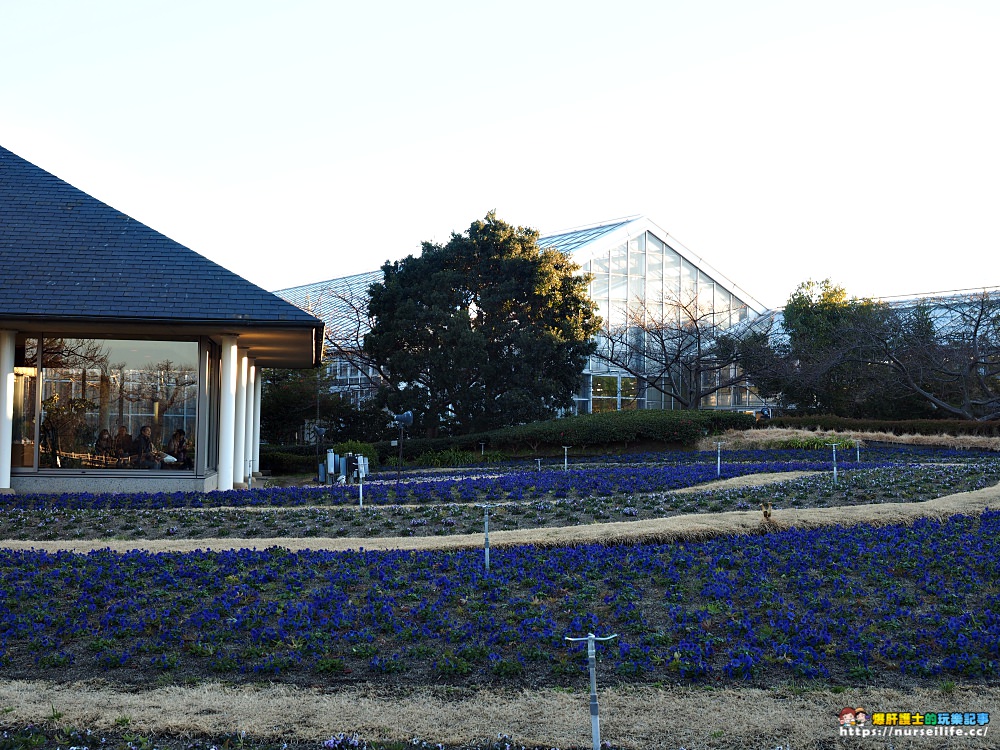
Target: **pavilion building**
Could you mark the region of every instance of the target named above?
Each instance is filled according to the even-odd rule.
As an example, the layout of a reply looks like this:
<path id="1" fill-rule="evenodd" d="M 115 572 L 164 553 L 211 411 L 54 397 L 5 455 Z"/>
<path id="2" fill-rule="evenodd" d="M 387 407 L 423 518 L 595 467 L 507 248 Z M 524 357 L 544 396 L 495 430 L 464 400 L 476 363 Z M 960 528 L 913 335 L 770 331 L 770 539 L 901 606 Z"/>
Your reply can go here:
<path id="1" fill-rule="evenodd" d="M 322 363 L 323 321 L 0 147 L 0 452 L 0 492 L 143 491 L 185 491 L 224 490 L 246 485 L 258 468 L 261 380 L 256 376 L 261 367 L 312 368 Z"/>

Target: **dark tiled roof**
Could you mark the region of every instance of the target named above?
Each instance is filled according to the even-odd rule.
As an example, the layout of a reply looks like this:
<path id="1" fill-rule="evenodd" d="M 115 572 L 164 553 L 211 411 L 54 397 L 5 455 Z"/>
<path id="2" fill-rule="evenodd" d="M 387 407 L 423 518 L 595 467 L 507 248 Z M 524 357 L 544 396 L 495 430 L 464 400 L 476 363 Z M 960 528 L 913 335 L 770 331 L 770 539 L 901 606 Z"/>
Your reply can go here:
<path id="1" fill-rule="evenodd" d="M 143 319 L 168 323 L 229 322 L 238 325 L 318 326 L 320 321 L 297 307 L 107 205 L 10 152 L 0 146 L 0 256 L 4 270 L 0 275 L 0 318 Z"/>

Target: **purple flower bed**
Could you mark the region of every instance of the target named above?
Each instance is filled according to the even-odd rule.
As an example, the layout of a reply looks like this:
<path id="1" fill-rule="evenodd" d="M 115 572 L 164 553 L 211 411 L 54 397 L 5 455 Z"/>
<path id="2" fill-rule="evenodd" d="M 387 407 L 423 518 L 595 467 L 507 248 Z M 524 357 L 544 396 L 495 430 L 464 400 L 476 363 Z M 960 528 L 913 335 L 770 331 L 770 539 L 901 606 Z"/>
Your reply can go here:
<path id="1" fill-rule="evenodd" d="M 409 480 L 398 485 L 390 479 L 372 481 L 365 484 L 364 501 L 369 504 L 484 502 L 625 494 L 664 492 L 703 483 L 718 478 L 715 462 L 710 465 L 639 466 L 539 471 L 522 471 L 470 478 L 438 477 L 433 479 Z M 320 486 L 268 488 L 202 493 L 97 493 L 0 495 L 0 508 L 39 509 L 121 509 L 204 508 L 226 506 L 279 506 L 357 504 L 359 489 L 355 486 Z M 759 473 L 799 471 L 830 471 L 831 461 L 783 461 L 759 460 L 746 463 L 722 463 L 721 477 L 726 478 Z M 868 469 L 892 465 L 892 461 L 841 464 L 840 470 Z"/>
<path id="2" fill-rule="evenodd" d="M 380 678 L 421 684 L 429 679 L 466 683 L 501 680 L 509 684 L 578 684 L 585 661 L 579 645 L 566 646 L 564 636 L 619 633 L 619 640 L 601 649 L 600 660 L 607 680 L 761 681 L 793 676 L 845 683 L 945 675 L 994 681 L 1000 674 L 1000 512 L 986 512 L 980 517 L 956 517 L 944 522 L 924 520 L 910 526 L 833 528 L 775 533 L 689 544 L 496 549 L 487 575 L 481 552 L 291 552 L 281 549 L 156 554 L 0 552 L 0 673 L 8 677 L 81 676 L 107 671 L 125 681 L 213 676 L 235 679 L 283 679 L 306 682 Z"/>

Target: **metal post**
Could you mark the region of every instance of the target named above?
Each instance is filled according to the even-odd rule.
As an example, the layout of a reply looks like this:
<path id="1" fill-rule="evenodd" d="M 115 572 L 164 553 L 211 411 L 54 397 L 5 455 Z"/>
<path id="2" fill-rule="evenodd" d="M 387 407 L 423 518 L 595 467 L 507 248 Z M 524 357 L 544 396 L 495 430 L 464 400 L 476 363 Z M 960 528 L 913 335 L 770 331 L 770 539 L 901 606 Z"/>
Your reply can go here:
<path id="1" fill-rule="evenodd" d="M 840 443 L 825 443 L 828 445 L 832 446 L 833 458 L 833 484 L 837 486 L 837 466 L 836 451 L 836 447 Z"/>
<path id="2" fill-rule="evenodd" d="M 484 564 L 486 572 L 489 573 L 490 569 L 489 538 L 489 509 L 497 507 L 497 504 L 482 504 L 476 506 L 484 508 Z"/>
<path id="3" fill-rule="evenodd" d="M 564 471 L 568 469 L 568 449 L 573 446 L 562 446 L 564 449 Z"/>
<path id="4" fill-rule="evenodd" d="M 542 459 L 538 458 L 539 459 L 535 459 L 537 464 L 537 471 L 539 471 L 540 473 L 541 467 L 541 463 Z"/>
<path id="5" fill-rule="evenodd" d="M 714 442 L 717 447 L 717 477 L 721 477 L 721 447 L 723 444 L 723 442 Z"/>
<path id="6" fill-rule="evenodd" d="M 363 476 L 359 473 L 358 481 L 359 487 L 359 507 L 363 508 Z"/>
<path id="7" fill-rule="evenodd" d="M 481 450 L 481 456 L 484 456 L 485 444 L 484 442 L 480 442 Z"/>
<path id="8" fill-rule="evenodd" d="M 321 451 L 320 444 L 326 432 L 326 428 L 315 426 L 313 428 L 316 450 L 317 482 L 321 483 L 325 483 L 325 477 L 323 473 L 323 469 L 320 467 L 319 456 Z M 317 422 L 319 415 L 319 403 L 317 398 Z"/>
<path id="9" fill-rule="evenodd" d="M 399 426 L 399 448 L 397 468 L 396 486 L 398 492 L 398 488 L 400 481 L 400 475 L 403 456 L 403 425 L 400 421 Z"/>
<path id="10" fill-rule="evenodd" d="M 856 462 L 860 464 L 860 442 L 856 442 Z"/>
<path id="11" fill-rule="evenodd" d="M 587 650 L 590 681 L 590 713 L 591 717 L 593 750 L 600 750 L 600 733 L 599 712 L 596 677 L 596 652 L 595 641 L 606 641 L 617 638 L 617 634 L 605 637 L 598 637 L 591 633 L 584 637 L 565 637 L 566 641 L 578 642 L 586 640 L 588 645 Z"/>

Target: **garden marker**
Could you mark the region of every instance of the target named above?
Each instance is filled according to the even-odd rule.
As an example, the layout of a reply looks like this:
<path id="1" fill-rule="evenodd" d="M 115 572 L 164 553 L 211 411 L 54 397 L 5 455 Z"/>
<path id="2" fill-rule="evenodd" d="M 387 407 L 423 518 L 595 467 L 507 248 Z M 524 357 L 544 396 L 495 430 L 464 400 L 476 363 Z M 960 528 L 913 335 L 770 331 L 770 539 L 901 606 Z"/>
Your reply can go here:
<path id="1" fill-rule="evenodd" d="M 483 504 L 475 506 L 484 508 L 484 564 L 486 572 L 489 573 L 490 569 L 489 540 L 489 509 L 499 506 L 496 504 Z"/>
<path id="2" fill-rule="evenodd" d="M 837 486 L 837 469 L 836 450 L 836 446 L 841 443 L 826 443 L 826 445 L 832 446 L 833 458 L 833 484 Z"/>
<path id="3" fill-rule="evenodd" d="M 564 449 L 564 471 L 568 470 L 568 449 L 573 446 L 562 446 Z"/>
<path id="4" fill-rule="evenodd" d="M 591 717 L 593 750 L 600 750 L 600 731 L 596 679 L 596 654 L 595 641 L 605 641 L 617 638 L 617 634 L 605 637 L 597 637 L 592 632 L 585 637 L 565 637 L 565 640 L 575 642 L 586 640 L 588 645 L 587 651 L 590 680 L 590 713 Z"/>
<path id="5" fill-rule="evenodd" d="M 723 444 L 723 442 L 714 442 L 717 447 L 717 477 L 721 477 L 721 447 Z"/>
<path id="6" fill-rule="evenodd" d="M 363 484 L 365 476 L 369 473 L 368 457 L 361 455 L 357 456 L 357 467 L 356 474 L 358 479 L 359 491 L 359 507 L 363 507 Z"/>

